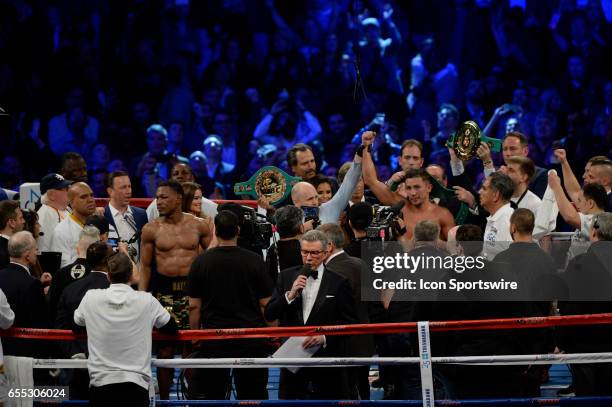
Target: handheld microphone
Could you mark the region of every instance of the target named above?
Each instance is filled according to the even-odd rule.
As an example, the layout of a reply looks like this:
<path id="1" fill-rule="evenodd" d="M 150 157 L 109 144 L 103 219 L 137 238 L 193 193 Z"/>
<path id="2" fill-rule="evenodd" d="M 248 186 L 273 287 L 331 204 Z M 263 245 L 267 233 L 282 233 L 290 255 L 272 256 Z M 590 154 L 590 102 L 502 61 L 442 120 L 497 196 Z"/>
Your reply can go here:
<path id="1" fill-rule="evenodd" d="M 304 264 L 300 270 L 299 276 L 304 276 L 307 278 L 311 276 L 312 274 L 312 270 L 309 265 Z M 302 292 L 303 289 L 299 289 L 297 292 L 297 295 L 300 296 Z"/>

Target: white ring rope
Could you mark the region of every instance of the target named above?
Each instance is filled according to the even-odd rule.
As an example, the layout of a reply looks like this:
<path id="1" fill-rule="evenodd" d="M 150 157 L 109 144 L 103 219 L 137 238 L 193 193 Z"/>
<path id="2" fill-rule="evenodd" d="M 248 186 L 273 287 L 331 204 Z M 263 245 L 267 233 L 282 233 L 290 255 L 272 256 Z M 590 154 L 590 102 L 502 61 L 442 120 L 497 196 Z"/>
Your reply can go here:
<path id="1" fill-rule="evenodd" d="M 152 366 L 167 368 L 274 368 L 292 366 L 308 367 L 319 366 L 338 367 L 372 365 L 397 365 L 418 364 L 421 360 L 417 357 L 382 357 L 360 358 L 353 358 L 238 358 L 198 359 L 152 359 Z M 486 365 L 510 365 L 543 364 L 588 363 L 612 363 L 612 352 L 605 353 L 551 354 L 529 355 L 464 356 L 458 357 L 431 357 L 432 363 L 449 364 Z M 33 368 L 41 369 L 64 368 L 87 368 L 87 359 L 33 359 Z"/>

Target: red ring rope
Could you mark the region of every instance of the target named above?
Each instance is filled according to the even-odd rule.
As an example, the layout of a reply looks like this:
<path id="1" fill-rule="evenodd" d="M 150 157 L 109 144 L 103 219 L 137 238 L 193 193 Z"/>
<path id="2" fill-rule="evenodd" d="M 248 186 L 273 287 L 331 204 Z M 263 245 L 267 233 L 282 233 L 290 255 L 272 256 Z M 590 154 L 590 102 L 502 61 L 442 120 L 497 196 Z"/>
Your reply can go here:
<path id="1" fill-rule="evenodd" d="M 155 332 L 152 337 L 156 340 L 211 340 L 245 338 L 265 338 L 276 337 L 328 335 L 381 334 L 415 332 L 417 323 L 413 322 L 401 323 L 363 324 L 326 326 L 247 328 L 219 329 L 182 330 L 175 336 L 165 335 Z M 515 329 L 526 328 L 542 328 L 558 326 L 568 326 L 612 323 L 612 313 L 599 314 L 520 318 L 476 320 L 454 321 L 429 321 L 429 329 L 433 332 L 486 330 Z M 22 328 L 12 328 L 5 331 L 0 331 L 0 336 L 28 339 L 63 340 L 84 339 L 85 335 L 75 335 L 71 330 L 61 330 Z"/>

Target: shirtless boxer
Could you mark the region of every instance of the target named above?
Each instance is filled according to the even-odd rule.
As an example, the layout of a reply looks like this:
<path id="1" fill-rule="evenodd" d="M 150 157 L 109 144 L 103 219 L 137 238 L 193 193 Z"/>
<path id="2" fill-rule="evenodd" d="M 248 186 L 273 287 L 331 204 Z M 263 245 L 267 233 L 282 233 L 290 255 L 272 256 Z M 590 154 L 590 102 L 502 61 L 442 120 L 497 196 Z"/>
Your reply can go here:
<path id="1" fill-rule="evenodd" d="M 167 181 L 160 184 L 156 192 L 157 208 L 161 217 L 146 224 L 142 229 L 141 244 L 141 278 L 138 289 L 150 291 L 174 317 L 180 329 L 189 329 L 189 321 L 188 298 L 185 291 L 187 279 L 192 262 L 201 251 L 207 248 L 212 237 L 210 219 L 202 219 L 181 211 L 183 192 L 181 184 L 175 181 Z M 172 379 L 173 369 L 157 369 L 161 399 L 168 399 Z M 171 344 L 159 343 L 157 354 L 157 358 L 172 358 L 175 350 Z M 154 258 L 155 272 L 150 273 Z"/>
<path id="2" fill-rule="evenodd" d="M 406 198 L 390 190 L 388 186 L 378 180 L 371 154 L 365 149 L 363 155 L 363 175 L 365 183 L 383 205 L 392 205 L 402 201 L 406 203 L 402 209 L 403 221 L 406 231 L 402 238 L 407 239 L 412 239 L 414 227 L 419 221 L 428 220 L 437 222 L 440 226 L 440 238 L 446 241 L 448 230 L 456 225 L 452 214 L 445 208 L 437 205 L 430 200 L 430 194 L 432 187 L 429 174 L 423 169 L 411 169 L 406 172 L 404 183 Z M 369 134 L 364 134 L 364 139 L 373 140 L 375 133 Z"/>

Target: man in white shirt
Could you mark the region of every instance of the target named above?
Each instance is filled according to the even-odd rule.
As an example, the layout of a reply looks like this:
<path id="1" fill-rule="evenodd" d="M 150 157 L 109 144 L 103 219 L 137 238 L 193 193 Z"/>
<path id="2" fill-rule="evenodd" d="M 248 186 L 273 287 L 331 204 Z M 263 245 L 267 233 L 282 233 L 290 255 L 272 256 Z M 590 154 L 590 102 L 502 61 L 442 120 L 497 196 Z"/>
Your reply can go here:
<path id="1" fill-rule="evenodd" d="M 92 190 L 85 182 L 78 182 L 71 185 L 68 191 L 68 196 L 72 212 L 68 217 L 58 224 L 54 231 L 51 246 L 51 252 L 62 252 L 61 263 L 61 268 L 75 261 L 77 257 L 76 250 L 76 245 L 79 239 L 80 233 L 85 223 L 87 217 L 95 213 L 96 206 Z"/>
<path id="2" fill-rule="evenodd" d="M 528 209 L 533 212 L 535 217 L 542 201 L 538 196 L 528 189 L 529 185 L 529 181 L 533 176 L 535 172 L 535 166 L 532 160 L 527 157 L 519 156 L 513 156 L 506 159 L 506 168 L 502 167 L 504 173 L 508 175 L 512 179 L 514 186 L 514 191 L 511 200 L 511 205 L 513 209 L 522 208 Z"/>
<path id="3" fill-rule="evenodd" d="M 509 176 L 500 172 L 495 172 L 486 178 L 479 192 L 481 206 L 488 211 L 490 215 L 487 219 L 484 238 L 484 245 L 483 254 L 490 262 L 500 252 L 507 249 L 512 241 L 510 230 L 510 218 L 513 212 L 510 202 L 514 189 L 514 185 Z"/>
<path id="4" fill-rule="evenodd" d="M 55 173 L 51 173 L 43 177 L 40 183 L 41 201 L 42 205 L 38 211 L 38 221 L 41 226 L 41 232 L 44 232 L 37 239 L 38 247 L 41 253 L 50 251 L 52 236 L 56 226 L 70 214 L 66 210 L 68 203 L 68 188 L 72 182 L 65 179 L 62 175 Z"/>
<path id="5" fill-rule="evenodd" d="M 592 225 L 592 220 L 595 215 L 604 211 L 606 206 L 607 196 L 605 189 L 602 185 L 593 183 L 588 183 L 583 186 L 581 194 L 576 195 L 575 206 L 568 199 L 561 185 L 560 179 L 556 173 L 550 173 L 548 176 L 550 188 L 553 190 L 560 214 L 565 221 L 576 229 L 572 236 L 567 258 L 568 262 L 577 255 L 586 252 L 590 244 L 590 237 Z"/>
<path id="6" fill-rule="evenodd" d="M 11 327 L 13 323 L 15 315 L 10 306 L 8 302 L 6 297 L 0 288 L 0 329 L 7 329 Z M 0 405 L 6 401 L 8 382 L 5 376 L 4 368 L 3 363 L 3 354 L 2 343 L 0 340 Z"/>
<path id="7" fill-rule="evenodd" d="M 151 373 L 152 329 L 157 328 L 164 332 L 173 334 L 177 332 L 176 324 L 173 318 L 150 293 L 133 290 L 129 285 L 132 275 L 132 264 L 128 256 L 120 251 L 107 258 L 109 277 L 112 285 L 107 289 L 95 289 L 87 291 L 74 315 L 74 320 L 77 325 L 86 326 L 88 337 L 88 368 L 90 376 L 90 406 L 106 406 L 114 405 L 149 406 L 149 389 L 152 380 Z"/>
<path id="8" fill-rule="evenodd" d="M 110 198 L 109 204 L 105 207 L 104 216 L 110 224 L 109 239 L 114 239 L 128 243 L 128 249 L 133 258 L 137 261 L 139 252 L 140 236 L 142 228 L 148 221 L 147 215 L 144 209 L 128 205 L 129 201 L 132 196 L 132 191 L 131 182 L 128 173 L 121 171 L 117 171 L 110 174 L 108 178 L 107 192 Z"/>

